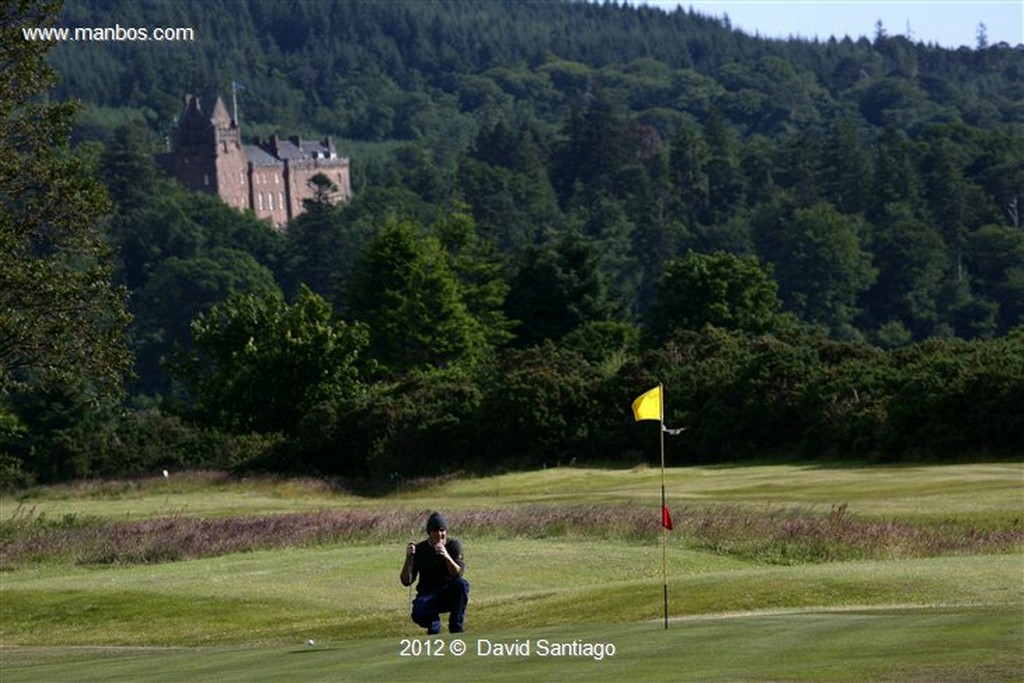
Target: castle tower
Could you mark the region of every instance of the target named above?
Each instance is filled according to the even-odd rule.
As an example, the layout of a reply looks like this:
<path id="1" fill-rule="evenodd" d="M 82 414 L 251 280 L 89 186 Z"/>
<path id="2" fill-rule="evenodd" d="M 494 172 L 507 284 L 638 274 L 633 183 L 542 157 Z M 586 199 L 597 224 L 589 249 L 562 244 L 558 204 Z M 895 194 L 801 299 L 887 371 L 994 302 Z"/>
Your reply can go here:
<path id="1" fill-rule="evenodd" d="M 250 203 L 246 160 L 237 123 L 232 120 L 221 98 L 217 96 L 211 109 L 206 109 L 198 96 L 185 95 L 183 99 L 183 111 L 172 137 L 174 153 L 169 171 L 189 190 L 217 194 L 228 204 L 239 209 L 249 208 Z"/>

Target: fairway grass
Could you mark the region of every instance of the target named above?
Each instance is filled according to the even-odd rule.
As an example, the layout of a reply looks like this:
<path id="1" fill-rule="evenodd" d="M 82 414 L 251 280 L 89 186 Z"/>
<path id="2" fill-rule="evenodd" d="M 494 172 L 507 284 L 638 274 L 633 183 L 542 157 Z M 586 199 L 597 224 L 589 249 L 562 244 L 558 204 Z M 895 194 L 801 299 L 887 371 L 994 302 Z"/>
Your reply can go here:
<path id="1" fill-rule="evenodd" d="M 49 681 L 136 681 L 157 682 L 214 681 L 221 683 L 271 681 L 405 681 L 410 680 L 533 681 L 781 681 L 902 682 L 1018 681 L 1024 673 L 1019 648 L 1022 636 L 1020 608 L 988 607 L 980 608 L 918 608 L 733 615 L 673 620 L 666 631 L 659 622 L 476 632 L 462 637 L 468 648 L 460 658 L 451 654 L 452 637 L 415 639 L 443 655 L 402 656 L 412 651 L 402 637 L 378 637 L 270 647 L 163 648 L 16 648 L 3 650 L 5 683 Z M 601 645 L 603 656 L 552 656 L 553 648 L 542 649 L 542 642 Z M 493 643 L 529 644 L 529 654 L 493 656 Z"/>
<path id="2" fill-rule="evenodd" d="M 542 503 L 548 505 L 650 504 L 657 514 L 659 473 L 643 468 L 615 471 L 560 468 L 493 478 L 457 479 L 370 499 L 319 487 L 272 480 L 224 483 L 205 488 L 172 477 L 90 492 L 88 487 L 45 490 L 23 500 L 1 499 L 0 521 L 10 519 L 18 505 L 50 520 L 76 514 L 120 521 L 163 515 L 207 516 L 278 513 L 326 509 L 445 509 L 465 547 L 471 593 L 464 657 L 401 657 L 402 639 L 424 639 L 408 620 L 408 593 L 397 581 L 405 537 L 387 543 L 350 541 L 240 553 L 176 562 L 122 565 L 29 564 L 0 573 L 0 681 L 397 681 L 457 677 L 463 680 L 564 680 L 574 677 L 599 681 L 1018 681 L 1024 679 L 1024 552 L 776 565 L 700 550 L 669 532 L 665 552 L 671 624 L 662 628 L 662 546 L 658 540 L 568 536 L 534 538 L 458 532 L 458 512 Z M 670 504 L 747 506 L 756 510 L 793 506 L 822 510 L 847 502 L 852 515 L 933 523 L 1019 524 L 1024 512 L 1020 463 L 938 467 L 864 468 L 765 467 L 676 469 L 668 472 Z M 603 658 L 542 656 L 540 639 L 611 644 L 616 652 Z M 477 639 L 533 646 L 529 655 L 501 657 L 476 652 Z"/>
<path id="3" fill-rule="evenodd" d="M 19 509 L 58 519 L 66 515 L 93 516 L 126 520 L 170 515 L 215 516 L 301 512 L 325 509 L 393 509 L 428 510 L 443 505 L 447 510 L 541 503 L 599 504 L 608 503 L 660 505 L 660 470 L 643 466 L 629 469 L 589 469 L 564 467 L 486 477 L 471 477 L 404 486 L 385 498 L 357 496 L 318 485 L 305 485 L 285 480 L 252 478 L 207 485 L 205 477 L 184 473 L 115 485 L 49 487 L 18 496 L 0 495 L 0 519 L 7 519 Z M 1014 518 L 1024 513 L 1024 463 L 989 463 L 960 465 L 894 466 L 790 465 L 685 467 L 666 470 L 666 490 L 670 505 L 699 504 L 829 508 L 846 502 L 851 514 L 869 517 L 940 520 L 955 516 L 960 519 Z"/>
<path id="4" fill-rule="evenodd" d="M 26 570 L 4 574 L 0 598 L 0 632 L 4 645 L 228 646 L 304 642 L 308 638 L 333 640 L 412 633 L 407 617 L 407 594 L 397 581 L 402 547 L 348 546 L 341 548 L 268 551 L 152 566 Z M 674 616 L 794 609 L 908 606 L 959 606 L 1024 605 L 1021 555 L 931 558 L 896 562 L 862 562 L 766 567 L 672 547 L 669 557 L 669 600 Z M 659 549 L 650 547 L 543 540 L 517 542 L 465 539 L 472 589 L 469 622 L 475 630 L 656 621 L 663 611 Z"/>

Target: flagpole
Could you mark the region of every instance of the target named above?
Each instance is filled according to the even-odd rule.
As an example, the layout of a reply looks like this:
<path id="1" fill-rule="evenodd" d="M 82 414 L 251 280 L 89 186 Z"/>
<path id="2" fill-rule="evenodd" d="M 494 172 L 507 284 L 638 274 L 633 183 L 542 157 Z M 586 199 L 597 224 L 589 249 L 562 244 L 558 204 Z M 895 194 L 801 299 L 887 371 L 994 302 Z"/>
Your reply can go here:
<path id="1" fill-rule="evenodd" d="M 660 446 L 661 468 L 661 492 L 662 516 L 666 508 L 665 475 L 665 436 L 664 413 L 664 391 L 661 383 L 659 383 L 660 415 Z M 667 528 L 663 522 L 662 527 L 662 541 L 663 550 L 662 557 L 663 579 L 664 617 L 664 628 L 668 630 L 668 599 L 667 576 Z"/>
<path id="2" fill-rule="evenodd" d="M 667 544 L 667 532 L 672 529 L 672 522 L 667 507 L 665 481 L 666 477 L 665 456 L 665 442 L 664 397 L 663 386 L 660 382 L 656 387 L 644 392 L 631 403 L 635 421 L 652 420 L 658 420 L 660 429 L 659 439 L 660 445 L 661 475 L 662 568 L 663 580 L 664 615 L 664 628 L 668 628 Z M 683 430 L 677 429 L 670 432 L 674 434 Z M 653 406 L 656 399 L 657 407 Z"/>

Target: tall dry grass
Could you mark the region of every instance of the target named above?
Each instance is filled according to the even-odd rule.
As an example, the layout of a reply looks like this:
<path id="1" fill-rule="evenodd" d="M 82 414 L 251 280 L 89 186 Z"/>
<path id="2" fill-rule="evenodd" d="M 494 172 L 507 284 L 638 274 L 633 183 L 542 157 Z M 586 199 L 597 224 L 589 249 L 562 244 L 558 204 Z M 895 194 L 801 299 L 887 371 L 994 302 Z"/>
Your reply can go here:
<path id="1" fill-rule="evenodd" d="M 404 542 L 419 533 L 428 511 L 384 510 L 328 510 L 287 514 L 205 518 L 174 516 L 135 521 L 117 521 L 68 515 L 52 520 L 24 506 L 0 523 L 0 571 L 35 563 L 112 564 L 139 564 L 177 561 L 268 549 L 342 543 Z M 698 549 L 768 564 L 788 564 L 867 559 L 891 559 L 948 555 L 1016 552 L 1024 548 L 1024 531 L 1018 522 L 998 529 L 954 522 L 940 525 L 859 519 L 840 506 L 825 514 L 807 509 L 755 509 L 739 507 L 695 507 L 675 509 L 671 542 Z M 636 542 L 654 541 L 661 530 L 661 514 L 646 507 L 623 505 L 521 505 L 472 510 L 449 516 L 453 536 L 493 536 L 504 537 L 613 538 Z"/>

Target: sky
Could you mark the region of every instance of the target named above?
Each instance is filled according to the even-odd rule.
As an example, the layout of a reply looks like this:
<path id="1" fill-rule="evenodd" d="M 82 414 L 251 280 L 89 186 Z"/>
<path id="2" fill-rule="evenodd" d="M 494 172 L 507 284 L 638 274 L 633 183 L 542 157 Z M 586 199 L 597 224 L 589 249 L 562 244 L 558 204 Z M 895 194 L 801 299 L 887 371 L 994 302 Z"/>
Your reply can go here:
<path id="1" fill-rule="evenodd" d="M 985 24 L 988 45 L 1004 42 L 1014 46 L 1024 43 L 1024 0 L 639 0 L 630 0 L 638 4 L 645 4 L 671 11 L 678 6 L 701 14 L 720 18 L 727 13 L 733 28 L 752 35 L 756 33 L 765 38 L 799 38 L 827 40 L 834 35 L 838 40 L 848 35 L 855 40 L 861 36 L 874 39 L 877 21 L 881 20 L 887 35 L 908 35 L 915 42 L 930 43 L 952 49 L 978 46 L 978 24 Z"/>

